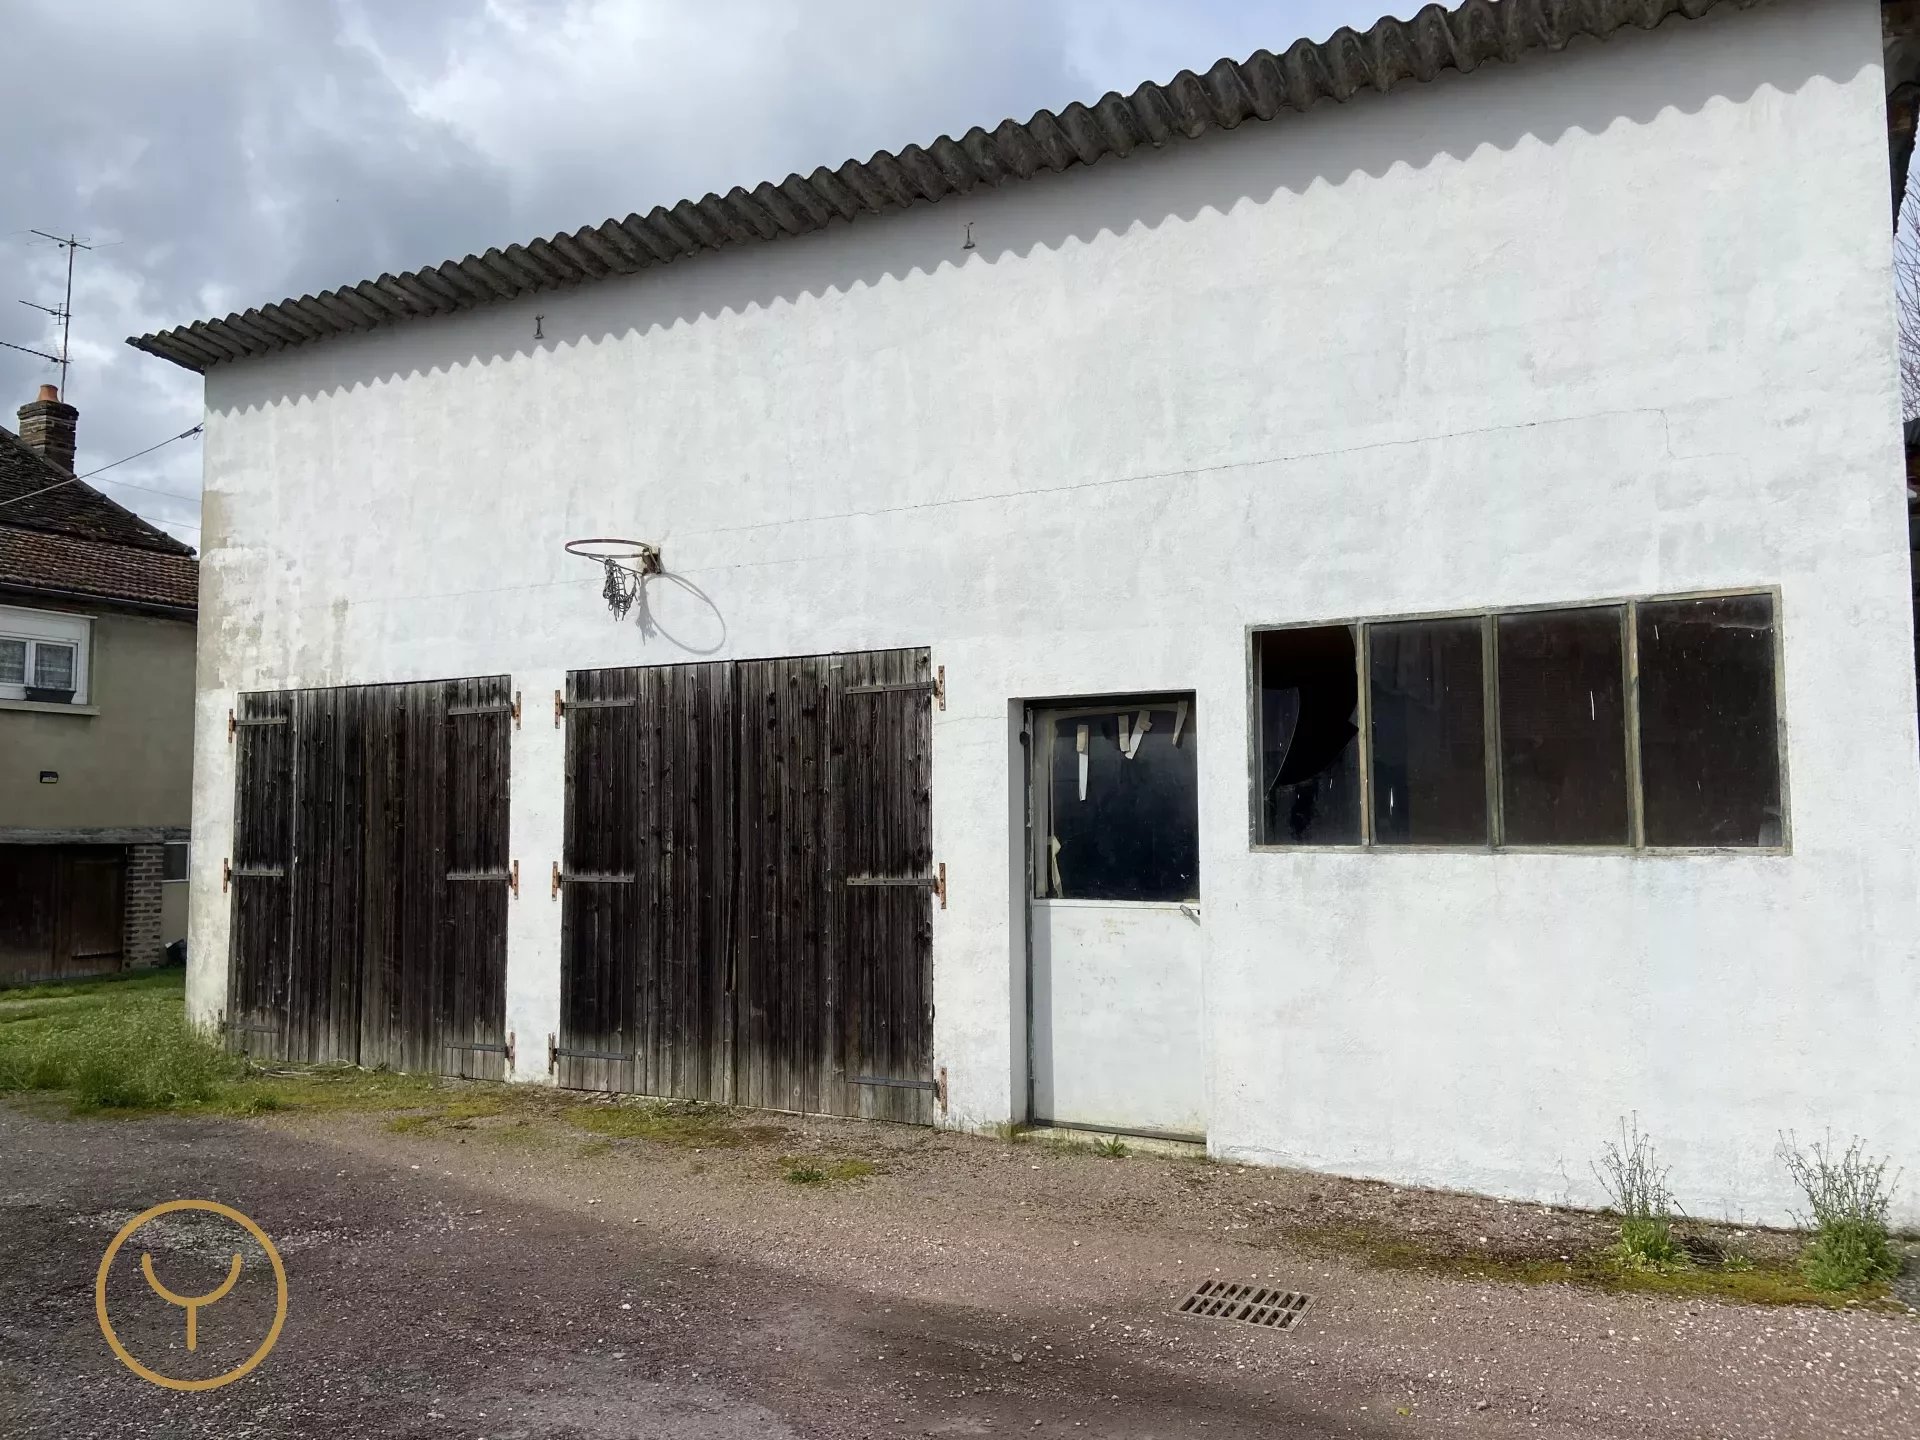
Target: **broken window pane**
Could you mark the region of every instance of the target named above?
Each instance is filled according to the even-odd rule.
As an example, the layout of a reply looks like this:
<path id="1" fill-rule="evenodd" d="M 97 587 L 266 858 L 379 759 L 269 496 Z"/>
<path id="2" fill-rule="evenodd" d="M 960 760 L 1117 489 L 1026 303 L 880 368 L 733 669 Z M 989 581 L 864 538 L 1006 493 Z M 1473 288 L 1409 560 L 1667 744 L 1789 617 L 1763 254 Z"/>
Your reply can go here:
<path id="1" fill-rule="evenodd" d="M 1626 845 L 1630 840 L 1621 607 L 1504 615 L 1496 623 L 1503 843 L 1510 845 Z"/>
<path id="2" fill-rule="evenodd" d="M 1637 620 L 1640 744 L 1646 843 L 1652 846 L 1768 846 L 1782 844 L 1784 831 L 1779 781 L 1772 598 L 1760 595 L 1639 604 Z"/>
<path id="3" fill-rule="evenodd" d="M 1260 784 L 1257 806 L 1259 844 L 1352 845 L 1361 841 L 1357 662 L 1354 631 L 1346 626 L 1263 632 L 1254 637 L 1259 688 Z"/>
<path id="4" fill-rule="evenodd" d="M 1178 901 L 1198 898 L 1197 775 L 1193 704 L 1156 701 L 1139 708 L 1050 717 L 1051 773 L 1048 792 L 1049 832 L 1038 860 L 1043 895 L 1059 898 L 1140 901 Z"/>
<path id="5" fill-rule="evenodd" d="M 1369 627 L 1373 828 L 1377 844 L 1480 845 L 1488 844 L 1481 620 L 1469 618 L 1375 624 Z"/>

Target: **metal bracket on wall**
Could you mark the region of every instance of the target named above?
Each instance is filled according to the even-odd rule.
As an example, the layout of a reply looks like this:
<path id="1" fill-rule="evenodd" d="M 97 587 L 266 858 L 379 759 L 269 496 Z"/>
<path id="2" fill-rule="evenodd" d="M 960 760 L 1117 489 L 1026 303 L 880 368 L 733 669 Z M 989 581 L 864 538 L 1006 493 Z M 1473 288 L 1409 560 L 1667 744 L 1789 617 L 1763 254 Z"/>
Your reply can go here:
<path id="1" fill-rule="evenodd" d="M 923 693 L 930 694 L 941 711 L 946 710 L 946 700 L 944 680 L 944 665 L 937 667 L 933 680 L 861 684 L 848 686 L 845 693 L 849 695 L 872 695 L 896 693 Z"/>
<path id="2" fill-rule="evenodd" d="M 936 874 L 931 876 L 890 877 L 862 876 L 849 877 L 845 882 L 849 887 L 864 888 L 895 887 L 924 887 L 932 891 L 939 900 L 940 908 L 944 910 L 947 905 L 946 867 L 943 861 L 937 867 Z"/>
<path id="3" fill-rule="evenodd" d="M 943 1114 L 947 1113 L 947 1069 L 943 1066 L 937 1070 L 935 1078 L 931 1080 L 903 1079 L 889 1077 L 857 1075 L 849 1078 L 849 1083 L 856 1086 L 881 1088 L 904 1089 L 932 1092 Z"/>
<path id="4" fill-rule="evenodd" d="M 515 1062 L 515 1035 L 510 1031 L 504 1044 L 480 1042 L 446 1042 L 444 1048 L 455 1050 L 502 1054 L 510 1067 Z"/>
<path id="5" fill-rule="evenodd" d="M 603 1051 L 560 1047 L 554 1034 L 550 1032 L 547 1038 L 548 1066 L 549 1073 L 557 1073 L 558 1061 L 560 1057 L 612 1061 L 630 1064 L 637 1063 L 637 1055 L 621 1052 Z"/>

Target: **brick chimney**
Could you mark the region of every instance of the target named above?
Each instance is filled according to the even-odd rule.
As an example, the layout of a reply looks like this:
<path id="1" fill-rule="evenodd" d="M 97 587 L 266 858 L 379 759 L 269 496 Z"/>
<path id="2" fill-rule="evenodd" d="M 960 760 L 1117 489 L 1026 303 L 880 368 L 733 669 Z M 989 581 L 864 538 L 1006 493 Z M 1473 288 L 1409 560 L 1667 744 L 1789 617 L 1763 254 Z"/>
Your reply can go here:
<path id="1" fill-rule="evenodd" d="M 57 386 L 42 384 L 37 399 L 18 409 L 19 437 L 26 446 L 57 466 L 71 472 L 75 461 L 77 421 L 77 409 L 60 401 Z"/>

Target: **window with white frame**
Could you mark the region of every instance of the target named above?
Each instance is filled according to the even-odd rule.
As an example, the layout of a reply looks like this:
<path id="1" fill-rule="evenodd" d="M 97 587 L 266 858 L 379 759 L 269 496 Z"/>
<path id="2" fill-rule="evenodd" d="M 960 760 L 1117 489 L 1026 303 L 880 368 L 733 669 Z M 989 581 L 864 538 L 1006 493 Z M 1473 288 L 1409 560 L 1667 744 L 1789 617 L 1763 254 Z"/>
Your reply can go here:
<path id="1" fill-rule="evenodd" d="M 91 623 L 85 616 L 0 606 L 0 700 L 42 699 L 59 703 L 87 704 Z"/>

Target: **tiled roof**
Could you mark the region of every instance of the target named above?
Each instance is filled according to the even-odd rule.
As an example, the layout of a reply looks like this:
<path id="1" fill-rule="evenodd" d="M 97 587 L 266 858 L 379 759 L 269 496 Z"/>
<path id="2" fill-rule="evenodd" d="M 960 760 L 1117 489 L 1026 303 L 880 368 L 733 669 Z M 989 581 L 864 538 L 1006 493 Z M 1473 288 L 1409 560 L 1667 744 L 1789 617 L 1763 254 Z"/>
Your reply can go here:
<path id="1" fill-rule="evenodd" d="M 1563 49 L 1579 35 L 1603 39 L 1626 27 L 1650 29 L 1675 14 L 1694 19 L 1715 8 L 1748 8 L 1759 0 L 1464 0 L 1451 9 L 1430 3 L 1411 20 L 1381 19 L 1364 36 L 1344 27 L 1324 42 L 1297 41 L 1278 56 L 1263 49 L 1242 63 L 1221 59 L 1202 76 L 1185 70 L 1166 85 L 1145 83 L 1127 96 L 1110 93 L 1090 107 L 1079 104 L 951 137 L 800 176 L 671 206 L 464 259 L 129 339 L 130 345 L 200 373 L 217 363 L 412 318 L 448 313 L 529 293 L 637 271 L 695 253 L 823 229 L 832 222 L 885 212 L 1100 160 L 1331 101 L 1517 59 L 1530 51 Z"/>
<path id="2" fill-rule="evenodd" d="M 12 432 L 0 427 L 0 525 L 79 535 L 177 554 L 192 555 L 192 549 L 39 455 Z"/>
<path id="3" fill-rule="evenodd" d="M 193 550 L 34 452 L 12 433 L 0 427 L 0 592 L 9 589 L 88 595 L 142 604 L 192 609 L 197 605 L 197 563 Z"/>
<path id="4" fill-rule="evenodd" d="M 197 560 L 189 554 L 168 553 L 101 540 L 0 525 L 0 594 L 10 589 L 78 595 L 191 610 L 197 608 Z"/>

